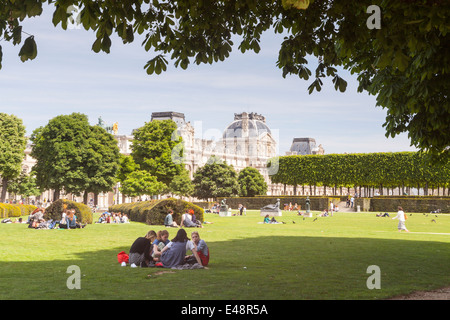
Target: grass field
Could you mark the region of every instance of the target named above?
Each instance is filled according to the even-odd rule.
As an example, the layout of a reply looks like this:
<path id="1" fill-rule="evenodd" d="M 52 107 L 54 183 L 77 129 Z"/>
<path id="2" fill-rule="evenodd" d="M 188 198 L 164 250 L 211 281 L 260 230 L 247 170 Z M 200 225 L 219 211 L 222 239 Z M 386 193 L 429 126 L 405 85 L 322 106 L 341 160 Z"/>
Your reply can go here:
<path id="1" fill-rule="evenodd" d="M 419 290 L 430 290 L 450 285 L 450 215 L 426 215 L 414 212 L 405 223 L 411 233 L 397 232 L 397 220 L 375 217 L 375 213 L 335 213 L 333 217 L 304 218 L 286 211 L 277 219 L 287 224 L 259 224 L 263 219 L 258 212 L 249 210 L 246 216 L 220 217 L 214 214 L 205 214 L 205 219 L 214 223 L 197 230 L 210 247 L 211 257 L 209 268 L 201 270 L 175 270 L 156 268 L 139 268 L 121 267 L 117 260 L 117 254 L 122 250 L 127 252 L 135 239 L 150 230 L 160 231 L 163 226 L 149 226 L 141 223 L 119 224 L 91 224 L 84 229 L 70 230 L 36 230 L 27 228 L 27 224 L 0 224 L 0 299 L 182 299 L 230 300 L 371 299 L 382 299 Z M 67 267 L 77 265 L 81 271 L 81 289 L 69 290 L 66 285 L 68 277 Z M 366 269 L 373 264 L 380 268 L 381 289 L 368 289 L 366 282 L 371 275 Z M 170 228 L 170 240 L 177 231 Z"/>

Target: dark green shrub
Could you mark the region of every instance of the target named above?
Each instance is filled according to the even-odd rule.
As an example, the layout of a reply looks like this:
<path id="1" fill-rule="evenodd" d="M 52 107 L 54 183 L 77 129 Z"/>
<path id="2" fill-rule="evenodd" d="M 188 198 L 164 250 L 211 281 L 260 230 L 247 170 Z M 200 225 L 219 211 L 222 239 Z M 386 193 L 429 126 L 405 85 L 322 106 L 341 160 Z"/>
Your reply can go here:
<path id="1" fill-rule="evenodd" d="M 50 206 L 46 208 L 45 212 L 44 219 L 49 220 L 47 219 L 59 220 L 61 219 L 64 208 L 70 209 L 75 209 L 77 218 L 78 222 L 91 224 L 93 220 L 93 214 L 89 207 L 83 204 L 68 200 L 64 199 L 60 199 L 53 202 Z"/>
<path id="2" fill-rule="evenodd" d="M 139 222 L 143 222 L 150 225 L 164 225 L 164 220 L 170 208 L 173 211 L 173 220 L 180 224 L 182 214 L 187 210 L 192 209 L 197 219 L 203 222 L 204 220 L 204 213 L 203 209 L 189 202 L 183 200 L 172 198 L 167 199 L 157 200 L 130 203 L 114 205 L 108 208 L 110 212 L 120 212 L 127 215 L 131 221 Z"/>

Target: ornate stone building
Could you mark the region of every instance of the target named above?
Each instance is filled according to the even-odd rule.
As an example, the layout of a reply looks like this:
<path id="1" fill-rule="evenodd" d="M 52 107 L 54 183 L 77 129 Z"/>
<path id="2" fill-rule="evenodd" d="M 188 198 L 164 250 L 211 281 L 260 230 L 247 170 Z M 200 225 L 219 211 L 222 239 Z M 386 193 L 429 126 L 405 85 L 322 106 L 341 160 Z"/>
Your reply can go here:
<path id="1" fill-rule="evenodd" d="M 234 119 L 223 132 L 219 138 L 217 133 L 215 139 L 210 139 L 207 137 L 196 138 L 195 129 L 190 122 L 181 122 L 180 118 L 176 119 L 172 118 L 178 125 L 179 133 L 182 137 L 184 142 L 185 165 L 192 177 L 195 171 L 206 163 L 210 157 L 214 156 L 233 166 L 238 172 L 248 166 L 256 168 L 263 174 L 269 183 L 266 167 L 267 160 L 277 155 L 277 142 L 272 135 L 271 131 L 267 125 L 263 116 L 253 113 L 243 113 L 234 115 Z M 157 116 L 153 114 L 151 119 L 163 119 L 163 116 Z"/>
<path id="2" fill-rule="evenodd" d="M 324 150 L 321 144 L 317 147 L 315 139 L 311 138 L 294 138 L 291 146 L 290 151 L 286 152 L 286 155 L 298 155 L 319 154 L 324 154 Z"/>
<path id="3" fill-rule="evenodd" d="M 184 144 L 184 163 L 192 178 L 195 171 L 206 163 L 211 156 L 215 156 L 235 168 L 238 172 L 246 167 L 254 167 L 263 175 L 268 186 L 268 195 L 293 194 L 293 188 L 271 183 L 267 166 L 268 160 L 279 155 L 278 148 L 277 133 L 270 129 L 264 116 L 256 113 L 235 113 L 233 121 L 222 131 L 218 130 L 209 134 L 201 134 L 201 138 L 196 138 L 196 126 L 186 121 L 183 113 L 173 112 L 158 112 L 152 114 L 152 120 L 163 120 L 170 119 L 176 122 L 178 127 L 178 133 L 182 136 Z M 285 154 L 325 154 L 322 145 L 317 146 L 314 138 L 294 138 L 291 150 Z M 210 136 L 216 138 L 211 140 Z"/>

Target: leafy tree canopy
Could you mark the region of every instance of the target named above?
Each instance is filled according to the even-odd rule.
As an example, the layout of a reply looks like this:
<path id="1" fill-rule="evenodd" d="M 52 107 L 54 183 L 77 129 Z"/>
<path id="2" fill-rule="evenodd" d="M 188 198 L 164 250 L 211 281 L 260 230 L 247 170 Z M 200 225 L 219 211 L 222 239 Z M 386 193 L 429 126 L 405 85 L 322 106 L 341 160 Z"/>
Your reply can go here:
<path id="1" fill-rule="evenodd" d="M 279 168 L 276 174 L 270 176 L 272 182 L 290 185 L 314 185 L 343 186 L 348 187 L 356 185 L 371 186 L 396 186 L 403 185 L 415 187 L 421 185 L 448 187 L 450 182 L 450 163 L 443 165 L 430 165 L 422 153 L 413 152 L 350 154 L 304 155 L 283 156 L 278 158 Z"/>
<path id="2" fill-rule="evenodd" d="M 2 192 L 0 201 L 4 202 L 5 200 L 8 181 L 17 177 L 18 177 L 21 171 L 21 165 L 25 155 L 24 151 L 26 147 L 27 140 L 25 136 L 25 128 L 21 119 L 17 118 L 16 116 L 3 113 L 0 113 L 0 176 L 2 180 Z"/>
<path id="3" fill-rule="evenodd" d="M 145 195 L 157 195 L 167 187 L 164 183 L 157 181 L 156 177 L 151 175 L 150 173 L 144 170 L 138 170 L 129 174 L 126 180 L 122 184 L 120 191 L 124 194 L 133 197 Z"/>
<path id="4" fill-rule="evenodd" d="M 184 166 L 183 162 L 179 159 L 178 145 L 181 145 L 182 138 L 177 133 L 177 126 L 175 122 L 171 120 L 155 120 L 145 123 L 144 126 L 134 131 L 132 145 L 132 156 L 136 164 L 143 170 L 147 171 L 161 182 L 168 186 L 172 180 L 176 175 L 180 174 Z"/>
<path id="5" fill-rule="evenodd" d="M 5 179 L 13 178 L 20 175 L 22 161 L 25 155 L 24 152 L 26 145 L 25 128 L 21 119 L 17 118 L 16 116 L 3 113 L 0 113 L 0 176 Z"/>
<path id="6" fill-rule="evenodd" d="M 119 166 L 117 173 L 117 179 L 121 182 L 125 181 L 130 173 L 139 170 L 139 165 L 137 165 L 131 155 L 127 155 L 121 154 L 120 153 Z"/>
<path id="7" fill-rule="evenodd" d="M 27 198 L 31 196 L 38 196 L 42 194 L 41 190 L 36 186 L 36 179 L 33 175 L 29 175 L 25 173 L 21 173 L 20 176 L 11 181 L 10 182 L 7 189 L 9 193 L 15 194 Z"/>
<path id="8" fill-rule="evenodd" d="M 85 190 L 87 192 L 92 192 L 97 194 L 101 192 L 106 192 L 111 190 L 116 181 L 116 174 L 119 167 L 120 153 L 116 139 L 102 127 L 98 126 L 91 126 L 88 142 L 83 156 L 85 164 L 84 168 L 87 173 L 88 179 L 88 184 Z"/>
<path id="9" fill-rule="evenodd" d="M 35 129 L 32 134 L 31 139 L 33 145 L 31 155 L 37 161 L 32 170 L 36 173 L 36 183 L 42 189 L 51 189 L 55 190 L 55 200 L 59 198 L 59 193 L 63 188 L 68 192 L 78 194 L 86 188 L 88 184 L 88 178 L 87 174 L 84 170 L 84 152 L 90 133 L 89 123 L 87 116 L 79 113 L 73 113 L 70 115 L 60 115 L 50 120 L 46 126 Z"/>
<path id="10" fill-rule="evenodd" d="M 237 179 L 237 174 L 233 167 L 222 162 L 218 159 L 212 156 L 205 165 L 201 167 L 195 172 L 193 181 L 194 187 L 194 196 L 198 198 L 203 199 L 222 197 L 227 197 L 239 194 L 239 185 Z"/>
<path id="11" fill-rule="evenodd" d="M 119 161 L 119 151 L 117 143 L 111 134 L 107 133 L 105 129 L 98 126 L 91 126 L 86 115 L 78 113 L 73 113 L 69 115 L 60 115 L 50 120 L 46 126 L 38 128 L 33 132 L 31 139 L 33 146 L 31 155 L 37 161 L 33 169 L 36 175 L 36 183 L 42 189 L 55 189 L 55 199 L 59 199 L 59 194 L 62 189 L 70 193 L 79 194 L 84 191 L 97 193 L 110 190 L 114 184 Z"/>
<path id="12" fill-rule="evenodd" d="M 190 196 L 193 194 L 194 190 L 194 186 L 190 178 L 189 173 L 186 169 L 183 169 L 181 173 L 173 178 L 173 179 L 169 186 L 170 191 L 175 194 L 182 196 Z"/>
<path id="13" fill-rule="evenodd" d="M 257 195 L 266 195 L 267 191 L 267 184 L 264 179 L 263 175 L 256 169 L 251 167 L 247 167 L 240 171 L 238 177 L 238 181 L 240 188 L 240 196 L 247 197 L 253 197 Z"/>
<path id="14" fill-rule="evenodd" d="M 310 93 L 321 90 L 324 78 L 331 77 L 337 91 L 346 91 L 347 82 L 337 74 L 337 65 L 358 75 L 359 91 L 365 91 L 377 97 L 377 105 L 386 109 L 386 136 L 393 136 L 407 131 L 412 145 L 445 161 L 449 158 L 450 107 L 448 101 L 448 91 L 450 68 L 449 48 L 450 44 L 448 23 L 450 8 L 450 2 L 445 0 L 401 0 L 395 1 L 373 0 L 352 1 L 344 0 L 211 0 L 193 1 L 189 0 L 167 1 L 133 0 L 128 1 L 50 0 L 29 0 L 25 1 L 5 0 L 0 10 L 0 37 L 16 45 L 22 42 L 22 27 L 19 23 L 27 18 L 42 14 L 42 3 L 54 5 L 53 24 L 66 30 L 69 21 L 80 19 L 80 24 L 87 30 L 96 31 L 96 39 L 91 47 L 94 52 L 110 52 L 112 34 L 116 33 L 124 43 L 133 42 L 136 34 L 143 36 L 143 49 L 157 53 L 143 66 L 148 74 L 159 74 L 167 69 L 168 57 L 172 60 L 175 66 L 186 69 L 191 62 L 198 64 L 222 61 L 228 57 L 233 47 L 233 34 L 241 37 L 238 50 L 259 52 L 261 34 L 269 29 L 285 35 L 279 54 L 277 65 L 282 71 L 283 76 L 296 75 L 305 80 L 312 78 L 309 88 Z M 35 58 L 38 52 L 34 36 L 28 36 L 18 54 L 23 61 Z M 307 57 L 317 57 L 317 67 L 314 73 L 308 68 Z M 374 28 L 369 22 L 378 18 L 379 22 Z M 374 5 L 378 7 L 376 12 L 367 9 Z M 3 54 L 0 46 L 0 61 Z"/>

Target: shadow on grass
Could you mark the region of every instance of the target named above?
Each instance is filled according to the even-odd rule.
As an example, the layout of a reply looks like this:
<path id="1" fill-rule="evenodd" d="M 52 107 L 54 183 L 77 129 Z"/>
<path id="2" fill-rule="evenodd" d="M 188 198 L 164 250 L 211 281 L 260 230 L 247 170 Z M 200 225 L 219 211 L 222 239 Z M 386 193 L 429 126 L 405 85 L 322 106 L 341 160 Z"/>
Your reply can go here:
<path id="1" fill-rule="evenodd" d="M 117 260 L 117 254 L 122 250 L 128 252 L 129 246 L 82 252 L 70 252 L 70 246 L 53 261 L 20 261 L 0 262 L 0 299 L 183 299 L 229 300 L 330 299 L 381 299 L 418 290 L 429 290 L 449 285 L 450 245 L 445 242 L 357 238 L 287 236 L 283 237 L 259 237 L 208 243 L 211 253 L 211 260 L 208 270 L 169 270 L 175 272 L 159 273 L 170 269 L 121 267 Z M 81 271 L 81 289 L 68 289 L 67 282 L 72 273 L 67 273 L 67 267 L 77 265 Z M 373 264 L 380 268 L 381 289 L 368 290 L 367 281 L 372 274 L 366 271 Z M 28 255 L 32 259 L 32 247 Z"/>

